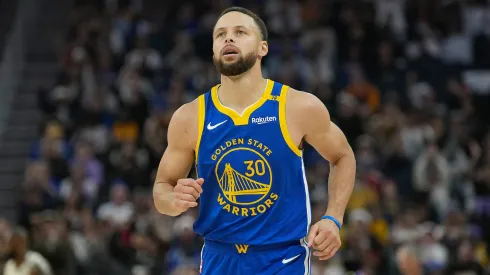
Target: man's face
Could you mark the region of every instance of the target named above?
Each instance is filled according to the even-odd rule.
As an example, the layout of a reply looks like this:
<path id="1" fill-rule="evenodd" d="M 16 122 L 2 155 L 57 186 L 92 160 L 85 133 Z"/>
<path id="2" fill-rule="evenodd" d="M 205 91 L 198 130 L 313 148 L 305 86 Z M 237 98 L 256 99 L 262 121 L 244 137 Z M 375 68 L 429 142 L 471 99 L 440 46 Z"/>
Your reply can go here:
<path id="1" fill-rule="evenodd" d="M 234 76 L 239 75 L 247 71 L 254 66 L 257 61 L 267 54 L 268 47 L 266 42 L 262 40 L 259 30 L 252 17 L 239 12 L 231 12 L 222 16 L 217 22 L 213 32 L 213 60 L 215 65 L 220 73 L 226 76 Z"/>
<path id="2" fill-rule="evenodd" d="M 127 197 L 126 190 L 123 186 L 115 186 L 113 190 L 112 191 L 112 200 L 116 205 L 120 205 L 126 202 Z"/>

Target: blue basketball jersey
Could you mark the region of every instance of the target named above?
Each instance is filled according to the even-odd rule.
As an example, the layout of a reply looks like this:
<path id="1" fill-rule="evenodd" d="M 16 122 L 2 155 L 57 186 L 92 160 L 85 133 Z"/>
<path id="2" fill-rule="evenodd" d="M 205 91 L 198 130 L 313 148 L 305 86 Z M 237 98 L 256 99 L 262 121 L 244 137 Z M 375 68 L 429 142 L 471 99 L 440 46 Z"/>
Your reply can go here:
<path id="1" fill-rule="evenodd" d="M 292 141 L 287 129 L 285 108 L 288 86 L 267 79 L 266 88 L 261 98 L 241 114 L 221 104 L 217 95 L 218 85 L 199 97 L 199 135 L 196 147 L 196 166 L 198 177 L 204 178 L 203 191 L 200 197 L 199 216 L 194 225 L 194 231 L 208 240 L 232 244 L 262 245 L 282 243 L 304 238 L 307 234 L 311 219 L 310 203 L 301 151 Z"/>

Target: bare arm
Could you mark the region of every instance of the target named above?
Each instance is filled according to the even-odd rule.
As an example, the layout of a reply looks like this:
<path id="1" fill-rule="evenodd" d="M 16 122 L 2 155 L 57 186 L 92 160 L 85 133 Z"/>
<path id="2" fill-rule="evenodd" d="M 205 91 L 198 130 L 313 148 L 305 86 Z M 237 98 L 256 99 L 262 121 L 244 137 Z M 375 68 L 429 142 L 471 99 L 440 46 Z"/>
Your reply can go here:
<path id="1" fill-rule="evenodd" d="M 195 200 L 199 195 L 195 193 L 194 200 L 189 197 L 181 199 L 181 205 L 175 206 L 176 196 L 174 189 L 178 181 L 187 177 L 194 161 L 194 150 L 197 138 L 197 105 L 195 101 L 179 108 L 174 114 L 169 124 L 168 133 L 168 145 L 162 157 L 159 165 L 153 190 L 154 203 L 156 208 L 160 213 L 172 216 L 176 216 L 182 213 L 182 209 L 198 206 Z"/>
<path id="2" fill-rule="evenodd" d="M 354 154 L 343 132 L 330 119 L 330 115 L 327 109 L 321 101 L 313 95 L 308 93 L 299 92 L 292 90 L 288 95 L 288 102 L 291 102 L 290 112 L 287 112 L 296 117 L 297 132 L 301 133 L 304 140 L 314 147 L 321 156 L 330 162 L 330 171 L 328 193 L 328 206 L 326 214 L 334 217 L 343 223 L 344 213 L 353 189 L 356 171 L 356 163 Z"/>

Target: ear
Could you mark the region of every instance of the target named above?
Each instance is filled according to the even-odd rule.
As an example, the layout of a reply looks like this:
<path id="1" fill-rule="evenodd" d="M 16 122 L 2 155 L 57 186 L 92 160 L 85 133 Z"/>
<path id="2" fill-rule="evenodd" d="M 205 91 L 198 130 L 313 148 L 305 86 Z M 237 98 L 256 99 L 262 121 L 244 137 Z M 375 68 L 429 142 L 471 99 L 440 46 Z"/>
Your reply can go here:
<path id="1" fill-rule="evenodd" d="M 263 57 L 267 55 L 268 53 L 268 43 L 265 41 L 261 41 L 259 42 L 258 55 L 262 57 Z"/>

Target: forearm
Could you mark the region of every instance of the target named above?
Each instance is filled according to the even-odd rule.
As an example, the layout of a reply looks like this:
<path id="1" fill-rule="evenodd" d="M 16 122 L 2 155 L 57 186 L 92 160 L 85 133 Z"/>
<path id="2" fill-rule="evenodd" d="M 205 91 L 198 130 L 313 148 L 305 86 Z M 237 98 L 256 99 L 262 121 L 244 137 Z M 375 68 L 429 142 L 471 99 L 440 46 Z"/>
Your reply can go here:
<path id="1" fill-rule="evenodd" d="M 329 177 L 328 198 L 328 205 L 326 214 L 334 217 L 339 220 L 340 223 L 343 223 L 344 214 L 354 186 L 356 171 L 356 162 L 353 153 L 345 155 L 335 163 L 331 164 L 331 168 Z"/>
<path id="2" fill-rule="evenodd" d="M 177 216 L 181 214 L 181 212 L 173 209 L 172 205 L 172 201 L 173 185 L 164 181 L 160 181 L 155 183 L 153 190 L 153 196 L 155 208 L 162 214 L 172 216 Z"/>

